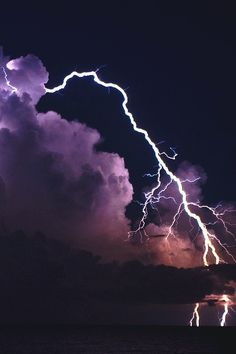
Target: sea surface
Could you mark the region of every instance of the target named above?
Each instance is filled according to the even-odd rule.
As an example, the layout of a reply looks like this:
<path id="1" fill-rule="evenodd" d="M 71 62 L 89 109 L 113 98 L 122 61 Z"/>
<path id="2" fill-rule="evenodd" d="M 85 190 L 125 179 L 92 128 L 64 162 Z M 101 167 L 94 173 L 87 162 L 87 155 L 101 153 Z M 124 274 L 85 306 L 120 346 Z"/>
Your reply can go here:
<path id="1" fill-rule="evenodd" d="M 96 326 L 78 327 L 72 326 L 28 327 L 13 326 L 3 327 L 0 327 L 0 354 L 97 354 L 137 354 L 141 353 L 154 354 L 221 354 L 236 353 L 235 347 L 236 339 L 236 327 L 223 328 L 203 327 L 199 328 L 177 327 L 133 326 Z M 229 346 L 232 342 L 233 346 Z"/>

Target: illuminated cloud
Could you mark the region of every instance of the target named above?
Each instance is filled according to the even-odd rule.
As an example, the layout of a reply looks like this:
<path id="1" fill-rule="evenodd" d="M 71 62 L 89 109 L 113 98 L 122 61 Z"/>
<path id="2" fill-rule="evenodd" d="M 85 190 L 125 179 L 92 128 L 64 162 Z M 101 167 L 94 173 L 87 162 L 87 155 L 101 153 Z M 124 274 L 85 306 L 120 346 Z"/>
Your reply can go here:
<path id="1" fill-rule="evenodd" d="M 129 228 L 129 222 L 125 215 L 125 209 L 132 199 L 133 188 L 129 181 L 128 171 L 125 167 L 123 159 L 116 154 L 97 151 L 96 147 L 101 139 L 99 132 L 76 121 L 69 122 L 54 112 L 38 113 L 34 105 L 45 92 L 44 85 L 48 79 L 48 74 L 40 60 L 31 55 L 8 62 L 6 72 L 11 85 L 17 86 L 17 94 L 13 93 L 10 87 L 6 85 L 6 81 L 2 72 L 0 84 L 0 111 L 1 115 L 0 144 L 1 159 L 0 163 L 1 189 L 6 192 L 0 196 L 5 200 L 4 215 L 4 222 L 9 229 L 22 229 L 28 232 L 40 231 L 45 232 L 50 236 L 63 239 L 80 247 L 99 250 L 105 240 L 110 238 L 124 242 Z"/>
<path id="2" fill-rule="evenodd" d="M 44 89 L 48 78 L 48 73 L 39 59 L 32 55 L 9 61 L 1 55 L 2 69 L 0 77 L 0 109 L 1 113 L 0 128 L 0 150 L 2 158 L 0 164 L 0 175 L 3 181 L 5 206 L 3 214 L 5 222 L 13 228 L 21 228 L 30 232 L 40 230 L 52 236 L 66 240 L 78 246 L 95 251 L 106 256 L 106 258 L 124 260 L 136 258 L 157 264 L 173 264 L 180 267 L 198 266 L 202 264 L 219 263 L 222 252 L 227 251 L 224 247 L 224 238 L 216 236 L 216 232 L 211 227 L 217 228 L 215 221 L 224 227 L 223 236 L 228 226 L 217 217 L 221 215 L 221 210 L 208 207 L 203 209 L 200 203 L 203 199 L 201 185 L 207 177 L 200 167 L 193 166 L 185 162 L 178 169 L 175 174 L 169 170 L 158 149 L 151 140 L 146 131 L 137 127 L 133 117 L 127 107 L 127 97 L 125 91 L 116 84 L 105 83 L 99 79 L 96 72 L 81 73 L 73 72 L 65 78 L 62 85 L 52 89 Z M 126 206 L 132 201 L 133 190 L 129 180 L 129 175 L 123 160 L 117 154 L 98 151 L 95 149 L 101 140 L 99 133 L 76 121 L 69 122 L 54 112 L 41 113 L 37 112 L 35 105 L 45 92 L 55 92 L 65 87 L 66 82 L 74 76 L 92 76 L 98 84 L 118 90 L 124 96 L 123 107 L 135 131 L 142 133 L 154 152 L 164 175 L 160 185 L 161 193 L 154 188 L 147 190 L 151 197 L 144 213 L 144 223 L 139 223 L 129 246 L 124 242 L 130 229 L 128 220 L 125 215 Z M 168 239 L 149 240 L 145 247 L 137 245 L 141 234 L 151 235 L 152 232 L 168 235 Z M 151 207 L 157 211 L 154 218 L 146 223 L 147 210 Z M 230 207 L 224 216 L 232 213 Z M 207 213 L 211 215 L 216 219 L 212 221 Z M 229 253 L 223 259 L 231 258 Z"/>

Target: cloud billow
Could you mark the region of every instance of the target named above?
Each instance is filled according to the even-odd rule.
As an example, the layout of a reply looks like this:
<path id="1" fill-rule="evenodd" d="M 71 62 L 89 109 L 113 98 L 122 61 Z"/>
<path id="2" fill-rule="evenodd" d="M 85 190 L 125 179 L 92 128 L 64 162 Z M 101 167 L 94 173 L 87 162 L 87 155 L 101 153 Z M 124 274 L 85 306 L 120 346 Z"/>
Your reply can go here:
<path id="1" fill-rule="evenodd" d="M 68 122 L 55 112 L 40 113 L 35 109 L 35 104 L 45 92 L 44 85 L 48 79 L 48 75 L 40 60 L 31 55 L 7 62 L 6 69 L 8 79 L 12 86 L 17 87 L 17 94 L 13 93 L 11 88 L 7 85 L 3 71 L 0 76 L 0 154 L 1 198 L 0 205 L 5 227 L 9 229 L 21 229 L 31 233 L 38 230 L 45 232 L 50 236 L 66 240 L 78 246 L 98 250 L 101 244 L 110 237 L 123 242 L 129 229 L 129 221 L 125 215 L 125 209 L 132 199 L 133 188 L 129 181 L 128 171 L 125 167 L 123 159 L 116 154 L 97 151 L 96 147 L 101 140 L 100 134 L 96 131 L 77 121 Z"/>

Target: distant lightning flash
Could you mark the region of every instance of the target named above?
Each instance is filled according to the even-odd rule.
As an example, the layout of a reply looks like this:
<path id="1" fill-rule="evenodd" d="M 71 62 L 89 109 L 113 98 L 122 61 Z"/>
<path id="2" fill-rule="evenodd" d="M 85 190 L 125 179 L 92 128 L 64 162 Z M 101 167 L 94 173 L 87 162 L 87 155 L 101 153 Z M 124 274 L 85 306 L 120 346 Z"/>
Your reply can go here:
<path id="1" fill-rule="evenodd" d="M 225 294 L 221 295 L 217 294 L 210 294 L 212 295 L 207 295 L 203 301 L 203 303 L 207 302 L 209 306 L 209 301 L 214 301 L 213 303 L 217 305 L 217 304 L 224 308 L 221 316 L 219 316 L 219 311 L 218 314 L 218 318 L 220 326 L 222 327 L 226 326 L 226 320 L 230 310 L 234 312 L 233 305 L 235 304 L 235 300 L 231 299 L 229 295 Z M 196 303 L 193 310 L 192 316 L 188 324 L 192 327 L 194 324 L 194 319 L 195 321 L 195 325 L 199 327 L 200 319 L 200 314 L 199 312 L 200 308 L 200 304 Z"/>
<path id="2" fill-rule="evenodd" d="M 196 303 L 194 309 L 192 317 L 189 323 L 189 324 L 192 328 L 194 319 L 196 319 L 196 323 L 195 321 L 197 327 L 199 327 L 200 323 L 200 318 L 198 310 L 199 310 L 199 305 L 200 307 L 199 303 Z"/>
<path id="3" fill-rule="evenodd" d="M 224 311 L 220 321 L 220 326 L 222 327 L 226 325 L 226 318 L 229 312 L 229 306 L 231 301 L 230 300 L 228 296 L 229 295 L 224 294 L 221 299 L 224 303 Z"/>

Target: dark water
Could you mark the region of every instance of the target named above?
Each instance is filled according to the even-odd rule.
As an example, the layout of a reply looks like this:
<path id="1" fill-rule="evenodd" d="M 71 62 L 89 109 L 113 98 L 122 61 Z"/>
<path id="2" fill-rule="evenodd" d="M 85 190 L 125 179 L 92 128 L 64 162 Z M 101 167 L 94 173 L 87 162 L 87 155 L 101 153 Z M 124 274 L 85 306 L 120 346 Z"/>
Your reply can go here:
<path id="1" fill-rule="evenodd" d="M 37 327 L 31 328 L 27 327 L 0 327 L 0 354 L 75 354 L 79 353 L 88 354 L 137 354 L 141 353 L 154 354 L 208 354 L 217 353 L 222 354 L 235 353 L 234 346 L 230 350 L 229 343 L 231 343 L 236 335 L 236 328 L 208 328 L 166 327 L 139 327 L 133 326 L 121 327 L 67 327 Z"/>

